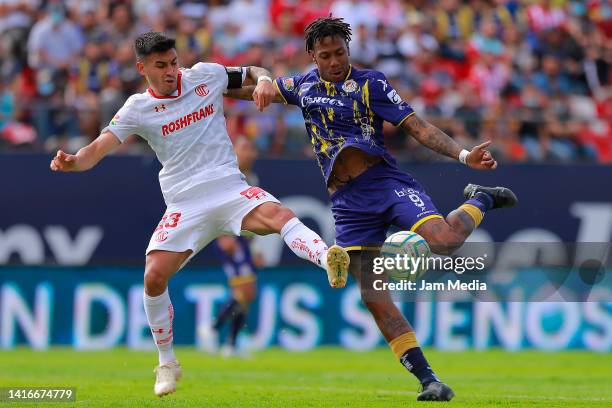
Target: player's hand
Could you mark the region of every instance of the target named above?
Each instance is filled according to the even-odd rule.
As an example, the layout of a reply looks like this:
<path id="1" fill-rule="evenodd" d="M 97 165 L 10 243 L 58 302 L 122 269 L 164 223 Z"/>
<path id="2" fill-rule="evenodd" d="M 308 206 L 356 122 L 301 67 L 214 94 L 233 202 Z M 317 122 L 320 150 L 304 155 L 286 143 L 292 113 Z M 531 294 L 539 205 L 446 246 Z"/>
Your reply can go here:
<path id="1" fill-rule="evenodd" d="M 276 91 L 273 84 L 269 81 L 265 80 L 260 80 L 253 92 L 253 99 L 259 111 L 262 112 L 267 106 L 271 104 L 273 100 L 276 95 Z"/>
<path id="2" fill-rule="evenodd" d="M 487 148 L 492 143 L 490 140 L 474 147 L 466 157 L 466 163 L 470 168 L 479 169 L 493 170 L 497 167 L 497 163 L 490 152 Z"/>
<path id="3" fill-rule="evenodd" d="M 50 167 L 52 171 L 68 172 L 77 170 L 77 156 L 75 155 L 68 154 L 62 151 L 63 150 L 58 150 L 57 155 L 51 160 Z"/>

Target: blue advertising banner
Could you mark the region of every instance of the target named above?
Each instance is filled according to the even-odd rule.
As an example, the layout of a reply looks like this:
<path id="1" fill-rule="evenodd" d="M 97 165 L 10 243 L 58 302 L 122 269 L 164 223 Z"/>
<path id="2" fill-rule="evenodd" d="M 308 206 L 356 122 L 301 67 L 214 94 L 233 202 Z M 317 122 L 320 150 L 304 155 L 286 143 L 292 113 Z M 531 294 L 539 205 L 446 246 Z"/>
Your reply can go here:
<path id="1" fill-rule="evenodd" d="M 0 264 L 37 265 L 143 265 L 145 247 L 165 208 L 157 180 L 159 165 L 154 156 L 122 157 L 108 157 L 91 171 L 77 174 L 60 174 L 49 171 L 49 155 L 0 155 L 0 182 L 3 188 L 0 205 Z M 487 185 L 501 185 L 513 188 L 520 200 L 519 207 L 491 212 L 470 239 L 480 242 L 605 242 L 612 241 L 612 166 L 581 165 L 501 165 L 498 170 L 489 172 L 477 171 L 453 163 L 403 164 L 402 166 L 420 181 L 441 211 L 446 214 L 463 202 L 462 189 L 470 182 Z M 330 242 L 334 240 L 334 229 L 327 196 L 320 171 L 314 161 L 296 160 L 262 160 L 255 164 L 261 186 L 272 193 Z M 268 266 L 304 265 L 287 250 L 276 235 L 257 239 L 257 243 Z M 208 248 L 192 260 L 193 265 L 217 265 L 217 260 Z"/>
<path id="2" fill-rule="evenodd" d="M 133 349 L 154 349 L 142 303 L 142 273 L 136 268 L 5 267 L 0 269 L 0 347 L 6 350 L 23 343 L 39 350 L 54 344 L 70 345 L 78 349 L 100 349 L 123 345 Z M 529 347 L 547 350 L 578 348 L 604 352 L 612 352 L 612 302 L 496 302 L 434 301 L 433 294 L 415 301 L 398 304 L 413 325 L 421 343 L 446 350 L 497 347 L 513 350 Z M 385 344 L 372 318 L 361 302 L 359 289 L 352 280 L 344 290 L 330 289 L 321 270 L 310 268 L 272 268 L 259 271 L 259 294 L 250 313 L 247 334 L 240 339 L 253 349 L 276 345 L 292 351 L 307 350 L 322 344 L 334 344 L 355 350 L 365 350 Z M 199 344 L 197 326 L 210 322 L 228 296 L 228 291 L 222 271 L 217 268 L 185 268 L 172 279 L 169 289 L 174 308 L 174 337 L 177 344 Z"/>

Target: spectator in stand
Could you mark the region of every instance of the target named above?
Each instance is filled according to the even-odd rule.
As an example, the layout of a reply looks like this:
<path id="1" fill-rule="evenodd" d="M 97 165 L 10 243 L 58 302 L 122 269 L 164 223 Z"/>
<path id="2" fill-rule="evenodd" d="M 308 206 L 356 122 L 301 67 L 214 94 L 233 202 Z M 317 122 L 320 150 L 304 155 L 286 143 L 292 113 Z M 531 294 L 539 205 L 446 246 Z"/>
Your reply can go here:
<path id="1" fill-rule="evenodd" d="M 65 9 L 60 3 L 54 3 L 49 6 L 47 15 L 33 26 L 28 42 L 28 61 L 30 66 L 37 69 L 50 69 L 52 72 L 60 70 L 66 70 L 75 63 L 83 46 L 82 39 L 78 27 L 74 22 L 67 18 Z"/>
<path id="2" fill-rule="evenodd" d="M 151 28 L 176 36 L 180 61 L 185 67 L 202 60 L 232 65 L 257 65 L 269 67 L 275 76 L 307 71 L 313 63 L 303 49 L 303 27 L 317 17 L 330 14 L 345 17 L 356 30 L 350 49 L 354 65 L 383 70 L 403 98 L 462 143 L 474 143 L 486 137 L 494 137 L 501 158 L 512 161 L 610 161 L 610 117 L 607 106 L 611 104 L 612 7 L 607 0 L 408 0 L 336 0 L 332 2 L 321 0 L 0 0 L 0 74 L 11 87 L 4 87 L 2 99 L 6 112 L 10 95 L 15 95 L 10 122 L 36 129 L 38 143 L 25 143 L 31 148 L 54 149 L 59 142 L 82 143 L 107 124 L 128 95 L 146 89 L 134 67 L 131 41 L 135 35 Z M 298 111 L 279 107 L 259 116 L 241 103 L 227 103 L 226 114 L 229 128 L 252 137 L 264 157 L 300 157 L 312 155 Z M 405 160 L 430 160 L 429 154 L 413 146 L 410 139 L 388 127 L 384 130 L 392 149 Z M 142 149 L 141 140 L 123 144 L 119 152 L 139 153 Z M 28 132 L 12 131 L 16 141 Z"/>

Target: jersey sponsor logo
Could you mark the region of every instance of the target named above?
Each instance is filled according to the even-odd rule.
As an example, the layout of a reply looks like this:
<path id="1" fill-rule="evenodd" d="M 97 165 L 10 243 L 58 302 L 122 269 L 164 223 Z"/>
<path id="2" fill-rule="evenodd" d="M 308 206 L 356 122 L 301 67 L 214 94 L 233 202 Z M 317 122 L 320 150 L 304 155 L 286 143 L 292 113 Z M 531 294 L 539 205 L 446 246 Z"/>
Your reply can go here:
<path id="1" fill-rule="evenodd" d="M 418 192 L 413 189 L 404 187 L 400 190 L 399 191 L 394 189 L 394 191 L 398 197 L 407 197 L 412 201 L 415 206 L 421 208 L 422 211 L 426 210 L 425 209 L 425 204 L 421 198 L 420 197 Z"/>
<path id="2" fill-rule="evenodd" d="M 258 187 L 252 186 L 245 190 L 240 193 L 240 194 L 249 200 L 254 198 L 258 200 L 266 196 L 268 196 L 267 195 L 266 191 Z"/>
<path id="3" fill-rule="evenodd" d="M 166 110 L 166 108 L 165 104 L 162 104 L 154 107 L 156 113 L 157 111 L 158 113 Z"/>
<path id="4" fill-rule="evenodd" d="M 328 104 L 334 106 L 339 106 L 341 107 L 346 106 L 339 100 L 327 97 L 313 97 L 305 96 L 300 99 L 300 103 L 302 107 L 305 107 L 310 104 Z"/>
<path id="5" fill-rule="evenodd" d="M 111 121 L 111 125 L 115 125 L 117 124 L 120 117 L 118 114 L 116 115 L 115 115 Z"/>
<path id="6" fill-rule="evenodd" d="M 348 93 L 356 91 L 358 87 L 357 82 L 351 79 L 349 80 L 344 82 L 341 89 Z"/>
<path id="7" fill-rule="evenodd" d="M 293 91 L 294 87 L 294 82 L 293 78 L 283 78 L 282 80 L 282 84 L 285 90 L 289 91 Z"/>
<path id="8" fill-rule="evenodd" d="M 395 104 L 400 104 L 403 102 L 401 98 L 393 88 L 388 94 L 387 92 L 387 96 L 390 101 Z"/>
<path id="9" fill-rule="evenodd" d="M 203 97 L 207 96 L 209 93 L 210 92 L 206 84 L 200 84 L 195 88 L 195 92 L 198 96 Z"/>
<path id="10" fill-rule="evenodd" d="M 162 136 L 166 136 L 174 132 L 189 126 L 211 115 L 215 112 L 213 103 L 202 108 L 201 107 L 199 111 L 195 111 L 184 116 L 180 118 L 170 122 L 162 126 Z"/>

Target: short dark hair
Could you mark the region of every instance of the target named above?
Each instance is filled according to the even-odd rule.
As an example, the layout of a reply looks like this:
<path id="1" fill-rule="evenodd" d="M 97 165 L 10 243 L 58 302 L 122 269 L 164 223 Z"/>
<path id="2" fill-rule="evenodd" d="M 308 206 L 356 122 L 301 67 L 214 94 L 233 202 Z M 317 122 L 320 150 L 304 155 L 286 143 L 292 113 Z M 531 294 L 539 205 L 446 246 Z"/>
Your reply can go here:
<path id="1" fill-rule="evenodd" d="M 153 53 L 164 52 L 169 50 L 175 48 L 175 39 L 168 37 L 162 33 L 158 32 L 147 32 L 137 37 L 134 44 L 135 53 L 137 58 L 140 59 Z"/>
<path id="2" fill-rule="evenodd" d="M 313 51 L 315 43 L 329 36 L 338 36 L 342 37 L 348 46 L 351 39 L 352 32 L 349 24 L 344 22 L 343 18 L 334 18 L 330 16 L 319 18 L 312 22 L 306 27 L 305 32 L 306 51 L 309 52 Z"/>

